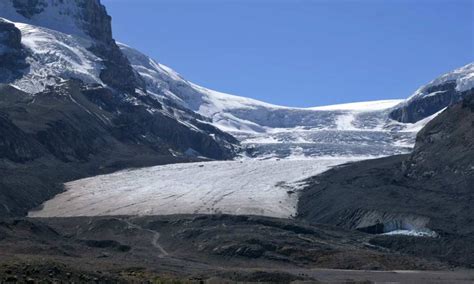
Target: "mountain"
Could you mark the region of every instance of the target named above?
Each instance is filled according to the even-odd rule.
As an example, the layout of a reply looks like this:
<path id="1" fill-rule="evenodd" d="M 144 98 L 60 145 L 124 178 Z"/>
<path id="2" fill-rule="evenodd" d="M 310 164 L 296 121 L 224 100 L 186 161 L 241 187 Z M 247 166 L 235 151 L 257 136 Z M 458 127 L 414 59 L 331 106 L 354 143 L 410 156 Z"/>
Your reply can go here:
<path id="1" fill-rule="evenodd" d="M 98 0 L 61 1 L 51 0 L 24 1 L 9 0 L 0 2 L 0 20 L 0 168 L 2 174 L 0 198 L 0 215 L 24 215 L 28 210 L 61 191 L 63 182 L 82 177 L 116 170 L 121 168 L 143 166 L 202 159 L 229 159 L 235 156 L 239 142 L 232 136 L 213 126 L 208 118 L 175 104 L 166 104 L 157 100 L 148 92 L 143 79 L 132 67 L 112 38 L 110 20 L 103 7 Z"/>
<path id="2" fill-rule="evenodd" d="M 63 182 L 131 167 L 147 166 L 201 159 L 268 159 L 283 158 L 302 159 L 322 157 L 360 159 L 407 153 L 412 149 L 417 133 L 437 112 L 414 123 L 393 119 L 393 114 L 409 101 L 394 100 L 309 108 L 293 108 L 280 106 L 210 90 L 187 81 L 176 72 L 128 46 L 116 43 L 113 38 L 110 17 L 99 0 L 5 0 L 0 4 L 0 57 L 0 150 L 1 170 L 8 177 L 0 181 L 2 186 L 0 214 L 21 215 L 61 191 Z"/>
<path id="3" fill-rule="evenodd" d="M 256 100 L 223 93 L 204 88 L 186 80 L 172 69 L 157 62 L 151 58 L 124 44 L 118 44 L 135 69 L 144 79 L 147 89 L 161 101 L 171 101 L 209 118 L 214 126 L 231 134 L 239 140 L 244 149 L 242 156 L 254 158 L 306 158 L 326 156 L 356 156 L 360 157 L 390 155 L 409 152 L 413 145 L 416 133 L 428 120 L 422 121 L 415 125 L 402 123 L 390 119 L 389 114 L 392 107 L 400 104 L 403 100 L 390 100 L 308 108 L 294 108 L 274 105 Z"/>
<path id="4" fill-rule="evenodd" d="M 9 49 L 28 54 L 23 62 L 28 66 L 15 78 L 4 78 L 1 83 L 9 84 L 24 92 L 34 95 L 44 91 L 49 87 L 54 87 L 64 80 L 75 79 L 81 81 L 89 90 L 107 89 L 111 91 L 111 96 L 116 102 L 105 102 L 97 96 L 95 103 L 102 107 L 105 103 L 114 104 L 127 104 L 133 107 L 142 108 L 152 115 L 165 117 L 175 121 L 176 126 L 171 125 L 167 127 L 178 128 L 188 128 L 191 136 L 202 136 L 202 143 L 186 143 L 185 139 L 167 141 L 171 149 L 183 152 L 192 149 L 209 158 L 227 158 L 232 156 L 232 144 L 236 143 L 235 139 L 214 128 L 202 117 L 186 109 L 172 106 L 164 106 L 155 100 L 148 93 L 142 78 L 133 69 L 112 38 L 111 19 L 107 14 L 105 8 L 96 0 L 52 0 L 24 1 L 8 0 L 1 3 L 0 16 L 20 22 L 9 28 L 19 30 L 21 35 L 5 40 L 10 41 L 15 38 L 17 46 Z M 210 148 L 222 148 L 217 151 L 206 148 L 208 144 Z M 155 137 L 166 140 L 171 137 Z M 18 69 L 12 69 L 18 73 Z"/>
<path id="5" fill-rule="evenodd" d="M 454 263 L 473 264 L 473 253 L 471 244 L 474 238 L 474 218 L 471 208 L 474 197 L 474 114 L 474 89 L 470 89 L 461 101 L 449 107 L 426 125 L 418 134 L 415 148 L 411 154 L 359 162 L 338 167 L 311 179 L 309 187 L 305 189 L 299 199 L 298 212 L 300 218 L 316 223 L 325 223 L 377 234 L 396 231 L 414 234 L 441 236 L 441 238 L 431 241 L 422 250 L 419 242 L 409 242 L 381 240 L 380 244 L 391 247 L 398 247 L 405 251 L 448 259 Z"/>
<path id="6" fill-rule="evenodd" d="M 421 88 L 408 100 L 391 100 L 306 108 L 285 107 L 214 91 L 189 82 L 176 72 L 128 46 L 114 42 L 110 18 L 100 0 L 0 0 L 0 282 L 35 282 L 34 278 L 70 282 L 139 282 L 168 280 L 201 281 L 205 279 L 267 282 L 301 280 L 317 281 L 323 274 L 331 281 L 402 281 L 410 282 L 472 279 L 472 272 L 355 272 L 347 269 L 434 270 L 455 266 L 472 267 L 474 260 L 474 218 L 472 212 L 474 173 L 474 88 L 473 63 L 446 74 Z M 334 271 L 318 270 L 314 267 L 346 269 Z M 170 216 L 136 216 L 158 214 Z"/>
<path id="7" fill-rule="evenodd" d="M 413 123 L 436 113 L 448 106 L 458 102 L 474 87 L 474 63 L 472 63 L 445 74 L 437 78 L 428 84 L 420 88 L 409 98 L 390 112 L 390 117 L 398 121 L 408 123 Z"/>
<path id="8" fill-rule="evenodd" d="M 212 91 L 188 82 L 171 69 L 158 63 L 130 47 L 120 44 L 121 49 L 130 61 L 133 67 L 145 80 L 147 88 L 162 103 L 174 103 L 212 117 L 211 123 L 228 131 L 239 138 L 247 156 L 235 161 L 158 166 L 98 176 L 66 183 L 67 191 L 44 203 L 40 209 L 30 212 L 29 216 L 40 217 L 124 215 L 211 214 L 215 213 L 260 215 L 283 218 L 291 218 L 295 216 L 299 190 L 306 185 L 303 180 L 339 165 L 351 161 L 410 152 L 417 132 L 432 119 L 441 114 L 436 113 L 413 124 L 400 123 L 389 118 L 390 112 L 401 103 L 397 100 L 355 103 L 306 109 L 301 109 L 276 106 L 253 100 Z M 334 190 L 335 194 L 321 206 L 312 207 L 312 198 L 300 197 L 300 204 L 308 202 L 309 210 L 315 210 L 314 216 L 334 221 L 333 212 L 323 208 L 359 204 L 350 199 L 344 200 L 340 192 Z M 406 222 L 404 215 L 389 215 L 383 218 L 401 220 L 393 222 L 393 228 L 398 229 L 399 224 L 413 229 L 413 234 L 426 235 L 437 235 L 430 229 L 425 227 L 427 218 L 409 215 Z M 348 229 L 372 227 L 380 217 L 376 211 L 371 218 L 358 220 L 348 225 Z M 392 203 L 385 196 L 386 190 L 369 196 L 383 209 Z M 271 127 L 260 115 L 274 117 Z M 358 178 L 369 175 L 362 168 L 357 171 Z M 241 127 L 250 123 L 259 127 L 252 129 Z M 367 165 L 376 164 L 379 160 L 368 160 Z M 91 192 L 89 188 L 101 188 L 100 192 Z M 130 191 L 127 199 L 119 198 Z M 392 186 L 390 179 L 383 186 Z M 362 210 L 360 214 L 372 214 Z M 230 128 L 229 120 L 235 122 Z"/>
<path id="9" fill-rule="evenodd" d="M 16 48 L 24 53 L 34 49 L 34 56 L 29 56 L 24 60 L 8 60 L 28 65 L 28 72 L 14 75 L 8 72 L 18 73 L 21 68 L 7 68 L 3 81 L 28 93 L 37 93 L 58 83 L 52 78 L 67 79 L 77 79 L 89 86 L 100 86 L 114 90 L 119 100 L 142 105 L 150 112 L 166 116 L 190 129 L 192 136 L 202 136 L 197 139 L 183 139 L 184 134 L 173 138 L 169 142 L 172 152 L 191 153 L 212 158 L 230 158 L 238 150 L 242 156 L 265 158 L 336 156 L 379 156 L 406 153 L 412 148 L 416 133 L 427 120 L 415 125 L 393 122 L 393 107 L 402 102 L 397 100 L 361 103 L 356 107 L 345 105 L 304 109 L 277 106 L 255 100 L 222 93 L 198 86 L 184 79 L 173 70 L 156 62 L 145 55 L 123 44 L 116 44 L 113 39 L 110 25 L 111 19 L 98 0 L 65 1 L 53 0 L 23 1 L 10 0 L 2 2 L 0 15 L 14 21 L 23 35 L 22 46 Z M 240 142 L 244 148 L 241 152 L 236 145 Z M 157 111 L 158 102 L 164 109 Z M 96 102 L 103 105 L 110 102 Z M 203 134 L 195 134 L 194 129 Z M 139 137 L 147 135 L 140 132 Z"/>
<path id="10" fill-rule="evenodd" d="M 199 86 L 183 78 L 179 73 L 125 44 L 119 44 L 120 48 L 131 63 L 134 70 L 142 76 L 149 91 L 156 95 L 157 99 L 164 102 L 169 101 L 209 118 L 212 124 L 223 131 L 228 132 L 238 139 L 243 147 L 243 156 L 254 158 L 311 158 L 325 156 L 340 156 L 371 157 L 401 154 L 410 152 L 414 144 L 417 131 L 448 106 L 459 101 L 474 84 L 474 63 L 443 75 L 419 89 L 409 99 L 366 102 L 307 108 L 296 108 L 274 105 L 256 100 L 223 93 Z"/>

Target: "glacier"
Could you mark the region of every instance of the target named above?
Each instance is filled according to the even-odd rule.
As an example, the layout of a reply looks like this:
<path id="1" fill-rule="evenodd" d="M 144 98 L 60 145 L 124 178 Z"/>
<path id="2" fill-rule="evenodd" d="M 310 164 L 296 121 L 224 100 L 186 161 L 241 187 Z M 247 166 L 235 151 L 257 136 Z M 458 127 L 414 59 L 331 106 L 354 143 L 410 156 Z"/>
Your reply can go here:
<path id="1" fill-rule="evenodd" d="M 28 93 L 37 93 L 42 91 L 47 87 L 58 83 L 58 78 L 72 78 L 81 80 L 88 84 L 105 85 L 100 78 L 100 73 L 103 68 L 102 60 L 87 49 L 92 45 L 92 41 L 86 38 L 69 35 L 45 28 L 21 23 L 15 23 L 15 26 L 20 29 L 22 36 L 22 44 L 28 50 L 30 55 L 26 60 L 30 67 L 25 72 L 24 76 L 12 83 L 13 86 Z"/>
<path id="2" fill-rule="evenodd" d="M 60 217 L 112 215 L 158 215 L 181 214 L 215 214 L 219 213 L 260 215 L 284 218 L 291 218 L 295 216 L 299 190 L 305 185 L 304 179 L 311 177 L 339 164 L 357 160 L 361 158 L 300 159 L 270 160 L 220 161 L 196 163 L 176 164 L 129 170 L 74 181 L 67 183 L 65 192 L 46 202 L 38 210 L 29 212 L 29 217 Z"/>
<path id="3" fill-rule="evenodd" d="M 408 153 L 415 142 L 416 130 L 412 125 L 397 122 L 389 118 L 388 114 L 392 108 L 402 103 L 404 100 L 390 100 L 362 102 L 306 108 L 285 107 L 271 104 L 253 99 L 223 93 L 200 86 L 188 81 L 172 69 L 159 63 L 138 51 L 124 44 L 118 44 L 131 63 L 134 69 L 145 79 L 148 91 L 162 101 L 170 100 L 211 119 L 213 125 L 235 136 L 241 143 L 244 149 L 240 156 L 255 158 L 301 158 L 363 156 L 381 156 Z"/>

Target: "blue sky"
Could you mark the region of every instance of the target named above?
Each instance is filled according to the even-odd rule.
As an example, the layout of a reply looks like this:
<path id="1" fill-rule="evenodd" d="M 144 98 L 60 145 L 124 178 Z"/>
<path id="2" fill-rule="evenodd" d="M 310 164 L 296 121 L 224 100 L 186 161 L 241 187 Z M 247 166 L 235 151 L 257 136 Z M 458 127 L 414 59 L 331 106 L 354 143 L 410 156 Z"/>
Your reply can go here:
<path id="1" fill-rule="evenodd" d="M 162 63 L 171 67 L 190 81 L 215 90 L 253 98 L 280 105 L 304 107 L 359 101 L 407 97 L 421 85 L 448 71 L 474 61 L 474 0 L 259 0 L 102 0 L 112 17 L 115 38 L 142 51 Z"/>

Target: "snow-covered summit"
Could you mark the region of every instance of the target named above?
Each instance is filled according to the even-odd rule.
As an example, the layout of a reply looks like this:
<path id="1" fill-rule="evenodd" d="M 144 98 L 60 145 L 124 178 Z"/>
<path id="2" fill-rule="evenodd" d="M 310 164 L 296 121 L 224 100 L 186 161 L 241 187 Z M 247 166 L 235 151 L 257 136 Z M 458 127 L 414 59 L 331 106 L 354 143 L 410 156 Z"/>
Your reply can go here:
<path id="1" fill-rule="evenodd" d="M 112 35 L 111 28 L 111 19 L 107 14 L 104 6 L 97 0 L 38 0 L 34 1 L 18 0 L 2 0 L 0 3 L 0 16 L 15 22 L 27 23 L 32 25 L 46 28 L 67 34 L 104 40 L 110 40 Z"/>
<path id="2" fill-rule="evenodd" d="M 407 152 L 413 144 L 416 132 L 408 130 L 410 125 L 394 122 L 387 116 L 391 109 L 403 100 L 390 100 L 354 103 L 306 108 L 285 107 L 271 104 L 252 99 L 219 92 L 200 86 L 188 81 L 172 69 L 159 63 L 138 51 L 124 44 L 118 44 L 122 51 L 127 57 L 136 71 L 144 78 L 149 93 L 164 101 L 168 100 L 194 111 L 210 119 L 212 124 L 224 131 L 232 134 L 240 140 L 251 157 L 278 158 L 305 158 L 318 156 L 380 156 Z"/>
<path id="3" fill-rule="evenodd" d="M 212 119 L 213 123 L 225 131 L 236 132 L 266 132 L 265 128 L 284 128 L 301 126 L 318 128 L 325 127 L 322 117 L 332 117 L 333 125 L 337 114 L 345 115 L 349 112 L 365 112 L 384 111 L 400 103 L 402 100 L 392 100 L 365 102 L 308 108 L 287 107 L 271 104 L 253 99 L 219 92 L 200 86 L 188 81 L 170 68 L 158 63 L 152 59 L 127 45 L 118 44 L 135 69 L 145 80 L 149 91 L 160 96 L 171 99 L 185 107 L 197 112 Z"/>
<path id="4" fill-rule="evenodd" d="M 136 70 L 148 80 L 148 86 L 158 92 L 167 89 L 172 92 L 167 92 L 166 95 L 176 98 L 180 103 L 190 108 L 203 114 L 211 115 L 217 111 L 222 111 L 236 109 L 252 109 L 265 108 L 285 110 L 322 111 L 343 110 L 374 111 L 388 109 L 403 101 L 404 100 L 385 100 L 342 104 L 307 108 L 302 108 L 282 106 L 268 103 L 253 99 L 220 92 L 203 87 L 188 81 L 177 72 L 147 56 L 127 45 L 119 42 L 119 46 L 128 58 Z M 188 89 L 183 92 L 183 89 Z M 193 93 L 191 98 L 190 93 Z"/>

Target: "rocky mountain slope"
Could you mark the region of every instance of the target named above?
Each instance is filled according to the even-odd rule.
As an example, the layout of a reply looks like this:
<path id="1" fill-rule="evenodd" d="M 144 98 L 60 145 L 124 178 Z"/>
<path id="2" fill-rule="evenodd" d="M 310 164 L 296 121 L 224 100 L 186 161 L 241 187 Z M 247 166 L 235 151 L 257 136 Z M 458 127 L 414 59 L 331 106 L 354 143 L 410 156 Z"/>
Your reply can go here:
<path id="1" fill-rule="evenodd" d="M 98 95 L 92 96 L 92 101 L 102 107 L 114 111 L 114 104 L 128 105 L 132 108 L 139 106 L 154 116 L 165 116 L 169 118 L 169 128 L 186 128 L 190 136 L 202 136 L 203 143 L 186 143 L 185 139 L 170 141 L 169 145 L 172 150 L 183 153 L 190 149 L 210 158 L 227 158 L 233 155 L 233 144 L 236 144 L 236 140 L 209 124 L 207 119 L 191 111 L 172 105 L 166 105 L 157 101 L 148 91 L 142 78 L 134 70 L 113 39 L 111 28 L 111 18 L 107 14 L 105 8 L 96 0 L 65 1 L 47 0 L 29 2 L 9 0 L 1 3 L 0 16 L 22 22 L 20 23 L 5 23 L 12 31 L 12 36 L 4 39 L 10 46 L 6 53 L 27 53 L 25 60 L 26 68 L 12 71 L 19 73 L 17 77 L 5 78 L 1 83 L 9 84 L 20 90 L 32 95 L 43 92 L 49 87 L 55 87 L 65 80 L 79 80 L 85 85 L 84 89 L 108 89 L 110 100 L 106 101 Z M 205 148 L 220 148 L 220 153 L 213 153 L 212 149 Z M 176 145 L 182 142 L 188 145 Z M 12 41 L 17 41 L 12 46 Z"/>
<path id="2" fill-rule="evenodd" d="M 420 88 L 409 98 L 390 112 L 390 117 L 398 121 L 409 123 L 413 123 L 438 112 L 448 106 L 459 102 L 474 86 L 474 63 L 472 63 L 445 74 L 437 78 L 428 84 Z"/>
<path id="3" fill-rule="evenodd" d="M 300 218 L 313 222 L 330 224 L 377 234 L 400 230 L 410 234 L 417 233 L 440 236 L 439 242 L 444 242 L 435 253 L 454 262 L 474 263 L 473 252 L 469 247 L 461 248 L 472 240 L 474 235 L 474 216 L 470 208 L 474 199 L 474 113 L 474 90 L 470 89 L 461 102 L 450 107 L 435 118 L 418 134 L 414 151 L 410 154 L 354 163 L 336 168 L 312 179 L 308 188 L 304 190 L 299 200 L 298 211 Z M 432 253 L 437 249 L 435 244 L 430 249 L 426 249 L 424 253 Z M 414 253 L 418 251 L 407 242 L 405 248 L 409 247 Z M 403 243 L 384 243 L 403 247 Z"/>
<path id="4" fill-rule="evenodd" d="M 0 215 L 21 215 L 62 190 L 60 184 L 69 180 L 124 168 L 193 160 L 199 157 L 214 159 L 228 159 L 234 157 L 239 142 L 235 138 L 213 126 L 207 118 L 175 104 L 165 104 L 149 94 L 142 78 L 134 70 L 113 39 L 111 31 L 110 18 L 98 0 L 64 1 L 49 0 L 33 1 L 23 1 L 9 0 L 0 3 L 0 20 L 0 169 L 2 177 L 0 181 Z"/>

